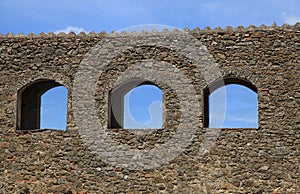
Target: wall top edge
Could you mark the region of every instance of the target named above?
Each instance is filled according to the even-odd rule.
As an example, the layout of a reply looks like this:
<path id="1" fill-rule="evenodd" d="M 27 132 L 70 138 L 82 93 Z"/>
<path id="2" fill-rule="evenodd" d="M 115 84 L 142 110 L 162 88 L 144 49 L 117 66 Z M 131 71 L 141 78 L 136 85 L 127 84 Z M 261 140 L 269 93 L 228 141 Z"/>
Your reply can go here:
<path id="1" fill-rule="evenodd" d="M 152 32 L 144 31 L 138 32 L 134 31 L 128 32 L 122 31 L 124 32 L 115 32 L 107 33 L 104 31 L 97 33 L 93 32 L 93 31 L 88 33 L 82 32 L 76 34 L 73 32 L 67 33 L 67 34 L 63 32 L 57 33 L 51 32 L 47 34 L 43 32 L 42 32 L 38 34 L 31 33 L 27 34 L 26 35 L 21 33 L 15 34 L 14 34 L 10 32 L 6 34 L 1 34 L 0 32 L 0 37 L 14 38 L 14 37 L 18 38 L 19 37 L 26 37 L 30 38 L 35 37 L 87 37 L 102 37 L 108 35 L 144 35 L 142 34 L 150 35 L 154 35 L 173 32 L 175 33 L 181 31 L 177 29 L 170 31 L 167 29 L 165 29 L 159 32 L 155 30 L 151 31 Z M 226 28 L 217 27 L 213 29 L 212 30 L 209 26 L 203 29 L 198 28 L 200 27 L 195 28 L 192 30 L 188 28 L 184 28 L 182 31 L 186 32 L 195 33 L 208 33 L 231 32 L 236 32 L 259 31 L 274 31 L 279 30 L 296 31 L 300 31 L 300 22 L 297 22 L 297 23 L 293 25 L 285 24 L 281 26 L 279 26 L 275 23 L 269 26 L 264 25 L 264 24 L 259 26 L 249 25 L 248 27 L 240 26 L 234 28 L 230 26 L 224 27 Z"/>

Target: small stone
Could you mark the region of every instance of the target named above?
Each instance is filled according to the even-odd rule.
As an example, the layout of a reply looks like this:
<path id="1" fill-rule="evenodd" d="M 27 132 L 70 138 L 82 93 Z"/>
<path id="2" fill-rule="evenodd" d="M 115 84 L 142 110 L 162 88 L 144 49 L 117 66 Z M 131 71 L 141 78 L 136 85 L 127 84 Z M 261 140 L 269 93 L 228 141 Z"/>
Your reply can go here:
<path id="1" fill-rule="evenodd" d="M 263 166 L 259 168 L 259 171 L 267 171 L 269 168 L 269 166 Z"/>

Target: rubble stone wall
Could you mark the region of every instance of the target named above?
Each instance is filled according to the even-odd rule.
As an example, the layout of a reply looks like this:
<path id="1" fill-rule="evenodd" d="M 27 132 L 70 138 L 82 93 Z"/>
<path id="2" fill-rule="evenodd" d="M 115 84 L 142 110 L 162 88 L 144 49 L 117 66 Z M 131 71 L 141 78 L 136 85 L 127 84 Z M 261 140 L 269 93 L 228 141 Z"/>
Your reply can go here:
<path id="1" fill-rule="evenodd" d="M 300 23 L 293 26 L 281 26 L 238 28 L 191 30 L 185 29 L 186 33 L 202 43 L 207 49 L 220 72 L 219 76 L 206 79 L 202 72 L 210 66 L 205 63 L 197 67 L 201 61 L 192 61 L 176 51 L 176 45 L 165 47 L 155 45 L 141 45 L 123 51 L 107 64 L 97 78 L 95 85 L 95 103 L 98 121 L 104 125 L 108 123 L 108 93 L 121 81 L 117 78 L 128 69 L 133 69 L 129 77 L 147 78 L 162 89 L 165 112 L 163 129 L 147 134 L 141 135 L 120 129 L 107 130 L 108 135 L 117 143 L 138 150 L 152 149 L 166 142 L 176 135 L 180 122 L 181 111 L 190 100 L 183 101 L 173 88 L 159 78 L 141 74 L 142 70 L 150 71 L 154 69 L 161 75 L 172 78 L 174 71 L 170 67 L 175 67 L 191 81 L 189 85 L 180 79 L 178 87 L 186 93 L 195 92 L 199 109 L 199 120 L 188 119 L 182 122 L 197 127 L 192 140 L 177 156 L 167 163 L 151 169 L 131 169 L 108 163 L 99 155 L 90 150 L 80 132 L 85 126 L 77 125 L 74 112 L 73 93 L 74 81 L 81 64 L 89 52 L 96 44 L 100 45 L 110 36 L 104 33 L 77 34 L 65 34 L 13 35 L 0 35 L 0 193 L 7 193 L 136 193 L 281 193 L 300 193 L 300 187 L 300 60 Z M 199 150 L 208 132 L 213 133 L 215 129 L 203 128 L 203 89 L 210 83 L 222 77 L 234 77 L 247 80 L 258 88 L 258 103 L 259 127 L 255 129 L 221 129 L 216 140 L 207 152 L 199 158 Z M 68 102 L 67 131 L 26 131 L 16 130 L 18 92 L 23 86 L 40 79 L 54 80 L 68 89 Z M 153 38 L 153 42 L 158 42 L 163 34 L 168 32 L 154 32 L 147 35 Z M 131 38 L 137 34 L 125 34 L 121 39 L 125 42 L 132 42 Z M 142 60 L 159 61 L 151 66 L 139 65 Z M 86 107 L 86 112 L 82 112 L 82 118 L 89 114 L 90 107 Z M 110 52 L 118 52 L 119 47 L 112 47 Z M 92 71 L 98 73 L 96 67 Z M 203 61 L 209 60 L 203 57 Z M 180 41 L 180 36 L 176 36 Z"/>

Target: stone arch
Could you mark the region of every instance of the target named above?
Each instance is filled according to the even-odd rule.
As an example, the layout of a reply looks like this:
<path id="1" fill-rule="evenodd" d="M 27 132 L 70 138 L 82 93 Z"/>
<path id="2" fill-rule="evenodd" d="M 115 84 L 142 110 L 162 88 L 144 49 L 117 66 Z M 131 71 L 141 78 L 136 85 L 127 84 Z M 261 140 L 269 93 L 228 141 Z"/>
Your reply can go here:
<path id="1" fill-rule="evenodd" d="M 238 84 L 246 87 L 253 91 L 253 92 L 258 93 L 258 91 L 257 87 L 248 80 L 244 78 L 232 76 L 228 76 L 221 79 L 216 80 L 208 84 L 203 90 L 203 127 L 209 127 L 209 98 L 210 94 L 214 92 L 217 89 L 223 86 L 231 84 Z"/>
<path id="2" fill-rule="evenodd" d="M 53 80 L 49 79 L 42 78 L 44 79 L 38 79 L 27 84 L 18 90 L 17 95 L 17 127 L 16 125 L 17 130 L 28 130 L 39 129 L 40 127 L 40 114 L 41 96 L 47 91 L 55 87 L 60 86 L 65 86 Z"/>
<path id="3" fill-rule="evenodd" d="M 222 77 L 224 78 L 228 78 L 230 77 L 239 79 L 244 80 L 248 82 L 253 83 L 251 84 L 258 88 L 260 87 L 260 83 L 258 80 L 258 76 L 254 73 L 253 68 L 249 67 L 249 65 L 248 64 L 244 64 L 241 66 L 235 66 L 234 68 L 230 68 L 226 70 L 222 70 Z M 221 77 L 220 79 L 222 79 Z"/>
<path id="4" fill-rule="evenodd" d="M 31 73 L 25 76 L 18 77 L 17 82 L 15 88 L 18 91 L 25 87 L 26 86 L 31 83 L 33 83 L 39 80 L 52 80 L 62 85 L 68 89 L 68 91 L 70 91 L 72 90 L 71 79 L 69 76 L 63 75 L 61 73 L 57 73 L 49 71 L 45 71 L 41 74 L 37 74 Z"/>
<path id="5" fill-rule="evenodd" d="M 125 82 L 120 84 L 114 88 L 109 92 L 108 100 L 109 106 L 108 104 L 109 109 L 108 112 L 109 116 L 108 121 L 108 128 L 124 128 L 124 97 L 128 92 L 136 87 L 143 85 L 153 85 L 161 89 L 158 85 L 148 80 L 144 79 L 130 79 Z"/>

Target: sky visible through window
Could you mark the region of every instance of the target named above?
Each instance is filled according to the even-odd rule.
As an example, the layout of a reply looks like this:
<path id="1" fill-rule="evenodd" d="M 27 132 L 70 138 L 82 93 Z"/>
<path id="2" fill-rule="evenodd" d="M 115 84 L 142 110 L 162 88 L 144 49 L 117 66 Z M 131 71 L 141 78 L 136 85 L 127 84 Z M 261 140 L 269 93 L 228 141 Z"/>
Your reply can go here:
<path id="1" fill-rule="evenodd" d="M 209 99 L 209 120 L 210 118 L 209 127 L 212 128 L 258 128 L 258 97 L 257 93 L 246 87 L 242 85 L 236 84 L 225 85 L 225 98 L 219 96 L 222 96 L 222 89 L 224 88 L 219 88 L 210 94 Z M 222 111 L 218 111 L 219 108 L 220 110 L 225 102 L 225 115 Z M 213 111 L 214 108 L 217 111 Z"/>
<path id="2" fill-rule="evenodd" d="M 124 128 L 129 129 L 139 129 L 137 128 L 144 129 L 151 128 L 158 129 L 162 128 L 162 91 L 157 87 L 153 85 L 142 85 L 132 89 L 124 97 Z"/>
<path id="3" fill-rule="evenodd" d="M 68 90 L 63 86 L 58 86 L 51 89 L 44 93 L 41 97 L 41 112 L 40 116 L 41 120 L 40 124 L 40 128 L 45 129 L 59 129 L 64 130 L 66 129 L 67 119 L 67 106 Z"/>

